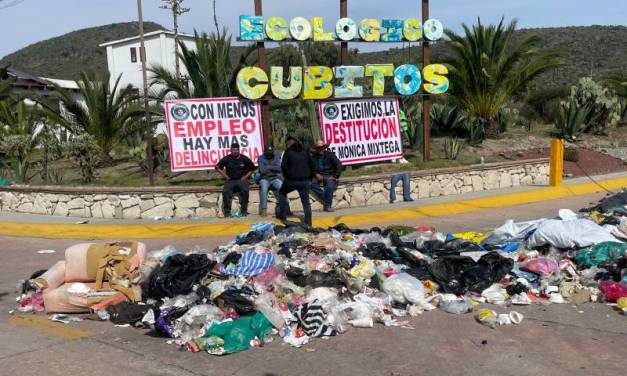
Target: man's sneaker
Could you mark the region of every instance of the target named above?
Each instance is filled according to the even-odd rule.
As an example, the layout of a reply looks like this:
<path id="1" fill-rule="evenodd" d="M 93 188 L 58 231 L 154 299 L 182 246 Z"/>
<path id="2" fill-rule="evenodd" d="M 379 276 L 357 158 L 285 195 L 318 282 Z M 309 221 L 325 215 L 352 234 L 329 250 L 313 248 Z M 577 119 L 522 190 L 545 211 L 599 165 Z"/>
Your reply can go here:
<path id="1" fill-rule="evenodd" d="M 267 210 L 261 210 L 259 214 L 262 217 L 267 217 L 268 215 Z"/>
<path id="2" fill-rule="evenodd" d="M 334 212 L 334 209 L 331 207 L 324 207 L 323 211 L 324 210 L 326 212 Z"/>

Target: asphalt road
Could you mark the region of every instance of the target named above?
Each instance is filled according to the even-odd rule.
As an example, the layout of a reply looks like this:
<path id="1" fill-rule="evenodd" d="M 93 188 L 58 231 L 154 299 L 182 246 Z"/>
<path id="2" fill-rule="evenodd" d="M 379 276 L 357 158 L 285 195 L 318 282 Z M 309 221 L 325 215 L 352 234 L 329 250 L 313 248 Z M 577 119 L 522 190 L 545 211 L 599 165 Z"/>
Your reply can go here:
<path id="1" fill-rule="evenodd" d="M 409 320 L 413 329 L 378 325 L 371 329 L 351 329 L 343 335 L 329 339 L 314 339 L 305 348 L 295 349 L 278 340 L 262 348 L 255 348 L 242 353 L 222 357 L 184 352 L 143 330 L 116 327 L 106 322 L 84 322 L 67 325 L 52 323 L 40 315 L 17 319 L 7 313 L 14 307 L 15 283 L 38 269 L 46 268 L 63 257 L 63 249 L 77 241 L 0 237 L 0 375 L 155 375 L 295 375 L 299 374 L 340 375 L 624 375 L 627 367 L 627 318 L 603 304 L 532 306 L 515 308 L 526 316 L 521 325 L 504 327 L 494 330 L 476 323 L 471 314 L 453 315 L 437 310 Z M 603 195 L 597 194 L 497 210 L 488 210 L 450 217 L 439 217 L 405 222 L 412 225 L 432 225 L 443 231 L 490 230 L 510 217 L 521 220 L 555 216 L 559 208 L 577 209 L 597 200 Z M 171 244 L 183 251 L 197 246 L 206 249 L 230 240 L 222 238 L 145 240 L 151 250 Z M 38 254 L 43 249 L 57 250 L 52 254 Z M 509 310 L 497 308 L 498 313 Z"/>

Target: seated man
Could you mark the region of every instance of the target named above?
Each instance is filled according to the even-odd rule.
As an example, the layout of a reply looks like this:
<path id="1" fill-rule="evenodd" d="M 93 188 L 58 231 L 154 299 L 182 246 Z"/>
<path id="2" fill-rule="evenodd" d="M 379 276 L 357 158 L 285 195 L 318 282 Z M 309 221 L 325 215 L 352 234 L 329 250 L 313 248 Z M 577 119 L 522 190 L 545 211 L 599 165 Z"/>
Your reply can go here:
<path id="1" fill-rule="evenodd" d="M 272 146 L 266 146 L 263 154 L 259 156 L 258 160 L 259 172 L 260 197 L 259 214 L 263 217 L 267 216 L 268 196 L 269 191 L 271 188 L 277 198 L 278 196 L 278 192 L 282 185 L 281 172 L 281 158 L 274 154 L 274 150 Z"/>
<path id="2" fill-rule="evenodd" d="M 318 140 L 315 144 L 313 158 L 316 165 L 316 169 L 319 175 L 311 181 L 311 189 L 318 200 L 322 201 L 324 207 L 324 211 L 329 212 L 334 212 L 332 208 L 334 193 L 337 188 L 342 170 L 342 163 L 332 151 L 328 150 L 328 146 L 322 140 Z M 324 189 L 321 187 L 320 183 L 323 183 Z"/>
<path id="3" fill-rule="evenodd" d="M 245 217 L 248 213 L 249 187 L 249 179 L 256 167 L 252 161 L 247 156 L 240 154 L 240 145 L 237 143 L 232 143 L 230 150 L 230 154 L 221 159 L 216 167 L 216 171 L 226 179 L 223 190 L 223 214 L 226 218 L 231 215 L 231 211 L 232 197 L 234 192 L 239 193 L 240 204 L 241 208 L 241 214 Z"/>

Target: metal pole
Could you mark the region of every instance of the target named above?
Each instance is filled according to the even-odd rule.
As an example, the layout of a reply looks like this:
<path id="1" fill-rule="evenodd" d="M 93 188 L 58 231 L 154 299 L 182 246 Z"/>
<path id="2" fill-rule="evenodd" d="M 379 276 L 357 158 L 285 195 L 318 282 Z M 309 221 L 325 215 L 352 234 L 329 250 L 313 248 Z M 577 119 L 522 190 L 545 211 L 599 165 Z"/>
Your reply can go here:
<path id="1" fill-rule="evenodd" d="M 430 158 L 430 114 L 432 102 L 430 95 L 429 96 L 426 92 L 423 97 L 423 161 L 428 161 Z M 423 38 L 422 46 L 423 62 L 423 68 L 429 64 L 430 59 L 429 42 Z M 423 25 L 429 18 L 429 0 L 422 0 L 422 13 Z"/>
<path id="2" fill-rule="evenodd" d="M 143 96 L 146 124 L 145 134 L 146 142 L 147 167 L 148 171 L 149 182 L 152 187 L 155 183 L 153 167 L 153 156 L 152 143 L 153 135 L 151 114 L 149 109 L 148 86 L 146 63 L 146 55 L 144 39 L 144 27 L 143 23 L 142 0 L 137 0 L 139 29 L 140 35 L 140 57 L 142 66 L 143 86 Z"/>
<path id="3" fill-rule="evenodd" d="M 349 63 L 349 55 L 348 42 L 341 42 L 341 65 L 348 65 Z M 348 0 L 340 0 L 340 18 L 343 18 L 348 17 Z"/>
<path id="4" fill-rule="evenodd" d="M 174 30 L 175 36 L 175 65 L 176 77 L 179 78 L 181 77 L 180 73 L 179 50 L 179 32 L 178 23 L 179 9 L 180 5 L 178 1 L 173 3 L 172 9 L 173 15 Z"/>
<path id="5" fill-rule="evenodd" d="M 267 99 L 261 99 L 261 113 L 262 125 L 264 141 L 267 144 L 272 144 L 272 139 L 273 137 L 271 124 L 270 119 L 269 103 Z M 257 42 L 258 60 L 258 64 L 261 69 L 266 70 L 267 66 L 265 48 L 265 42 Z M 262 0 L 255 0 L 254 3 L 256 16 L 263 16 L 262 5 Z"/>

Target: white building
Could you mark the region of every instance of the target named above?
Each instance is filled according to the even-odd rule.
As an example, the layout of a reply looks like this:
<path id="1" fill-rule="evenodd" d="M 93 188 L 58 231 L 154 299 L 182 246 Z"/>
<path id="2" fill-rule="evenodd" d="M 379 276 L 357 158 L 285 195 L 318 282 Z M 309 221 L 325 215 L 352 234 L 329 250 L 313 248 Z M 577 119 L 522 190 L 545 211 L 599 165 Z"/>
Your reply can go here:
<path id="1" fill-rule="evenodd" d="M 129 84 L 139 89 L 143 87 L 143 82 L 141 69 L 140 50 L 140 41 L 139 36 L 132 37 L 100 44 L 100 47 L 106 47 L 108 67 L 111 78 L 111 85 L 113 85 L 121 73 L 121 76 L 119 87 L 124 87 Z M 145 42 L 147 68 L 159 65 L 167 68 L 174 73 L 175 69 L 175 40 L 174 33 L 169 31 L 161 30 L 144 34 Z M 193 35 L 181 33 L 179 33 L 179 40 L 191 49 L 195 49 L 194 39 Z M 184 64 L 180 63 L 181 75 L 187 74 Z M 150 72 L 148 76 L 150 81 Z"/>

